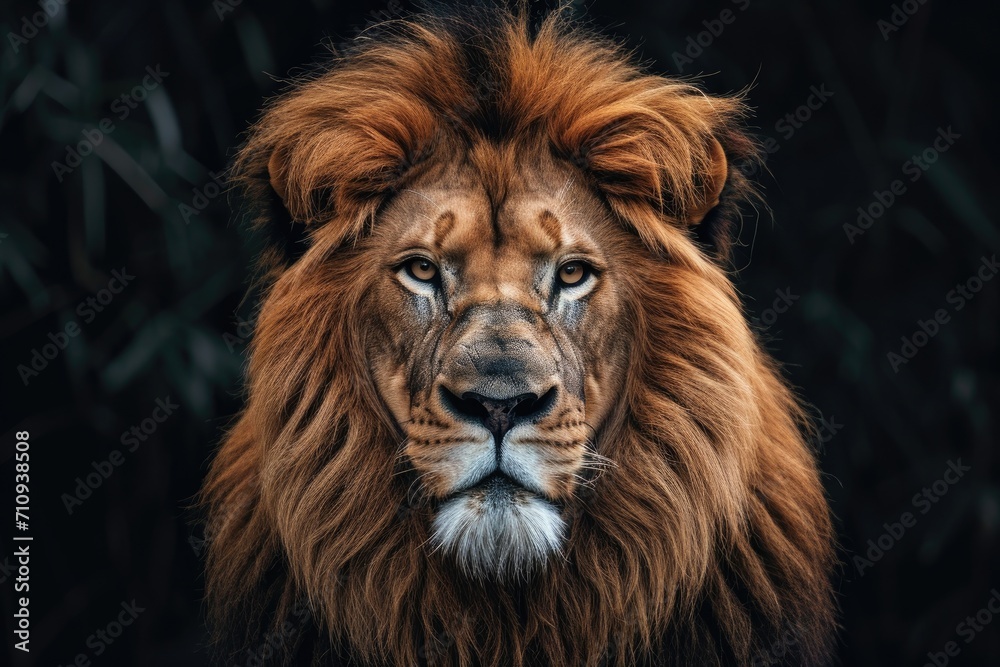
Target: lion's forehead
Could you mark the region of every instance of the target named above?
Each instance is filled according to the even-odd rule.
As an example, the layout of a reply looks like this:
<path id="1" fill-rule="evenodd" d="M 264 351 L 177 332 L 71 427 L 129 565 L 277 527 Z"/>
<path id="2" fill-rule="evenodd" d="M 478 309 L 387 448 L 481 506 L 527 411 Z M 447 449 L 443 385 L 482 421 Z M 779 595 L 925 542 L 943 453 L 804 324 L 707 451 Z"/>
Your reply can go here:
<path id="1" fill-rule="evenodd" d="M 570 175 L 554 171 L 545 177 L 536 174 L 507 185 L 502 201 L 496 201 L 487 188 L 467 175 L 451 183 L 447 178 L 428 183 L 417 183 L 402 191 L 380 221 L 383 241 L 397 250 L 420 249 L 431 251 L 437 259 L 461 272 L 463 280 L 469 281 L 506 279 L 519 282 L 536 280 L 539 266 L 549 265 L 564 254 L 574 251 L 601 252 L 596 240 L 609 224 L 598 200 Z"/>

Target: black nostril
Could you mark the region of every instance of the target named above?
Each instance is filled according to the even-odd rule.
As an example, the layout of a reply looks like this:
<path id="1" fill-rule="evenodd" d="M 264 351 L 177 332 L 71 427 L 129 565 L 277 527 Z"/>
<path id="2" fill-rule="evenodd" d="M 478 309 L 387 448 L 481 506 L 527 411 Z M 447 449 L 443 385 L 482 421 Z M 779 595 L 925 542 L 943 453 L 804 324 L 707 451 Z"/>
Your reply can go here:
<path id="1" fill-rule="evenodd" d="M 489 418 L 489 412 L 482 403 L 472 398 L 472 392 L 465 393 L 461 398 L 446 388 L 442 387 L 441 392 L 442 400 L 447 407 L 459 415 L 472 418 L 476 420 L 485 420 Z"/>
<path id="2" fill-rule="evenodd" d="M 442 386 L 442 398 L 447 406 L 459 414 L 482 422 L 498 440 L 517 423 L 528 420 L 542 414 L 554 403 L 556 391 L 555 386 L 540 397 L 533 393 L 527 393 L 507 399 L 493 399 L 474 392 L 466 392 L 460 397 Z"/>
<path id="3" fill-rule="evenodd" d="M 555 386 L 540 397 L 533 393 L 529 393 L 512 399 L 513 403 L 508 412 L 512 420 L 521 420 L 538 416 L 546 411 L 554 401 L 555 393 Z"/>

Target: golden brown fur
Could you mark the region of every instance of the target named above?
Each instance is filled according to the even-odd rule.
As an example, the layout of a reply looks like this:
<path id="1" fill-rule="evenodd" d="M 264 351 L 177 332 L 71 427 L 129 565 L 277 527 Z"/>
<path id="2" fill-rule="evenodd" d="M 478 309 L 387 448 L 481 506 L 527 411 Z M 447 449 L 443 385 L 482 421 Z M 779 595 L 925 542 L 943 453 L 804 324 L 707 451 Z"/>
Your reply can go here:
<path id="1" fill-rule="evenodd" d="M 803 412 L 747 325 L 736 293 L 722 265 L 728 226 L 751 189 L 739 170 L 755 157 L 752 142 L 738 129 L 743 107 L 737 98 L 709 97 L 687 83 L 645 74 L 617 49 L 554 16 L 532 33 L 525 19 L 497 10 L 472 18 L 426 17 L 394 24 L 363 39 L 326 72 L 298 84 L 270 105 L 237 159 L 235 174 L 271 224 L 267 201 L 277 193 L 292 219 L 310 226 L 310 247 L 300 259 L 279 271 L 264 298 L 251 351 L 248 404 L 216 456 L 204 492 L 212 534 L 208 558 L 208 595 L 219 630 L 238 646 L 260 644 L 260 634 L 285 621 L 297 599 L 308 599 L 317 626 L 293 631 L 288 658 L 370 665 L 513 665 L 752 664 L 822 664 L 833 629 L 831 528 L 816 465 L 802 435 Z M 609 388 L 588 403 L 587 420 L 564 419 L 574 463 L 596 454 L 612 463 L 585 483 L 552 490 L 570 526 L 562 557 L 520 582 L 469 579 L 427 544 L 436 489 L 415 479 L 424 441 L 447 438 L 441 414 L 406 421 L 403 390 L 387 390 L 391 370 L 412 356 L 405 317 L 379 289 L 385 248 L 416 203 L 408 192 L 450 177 L 478 179 L 483 206 L 519 198 L 532 181 L 558 188 L 569 178 L 576 208 L 618 269 L 614 296 L 621 309 L 583 343 Z M 438 219 L 433 234 L 455 238 L 467 220 Z M 567 225 L 570 215 L 534 221 L 543 245 L 547 226 Z M 693 241 L 695 232 L 715 244 L 712 250 Z"/>

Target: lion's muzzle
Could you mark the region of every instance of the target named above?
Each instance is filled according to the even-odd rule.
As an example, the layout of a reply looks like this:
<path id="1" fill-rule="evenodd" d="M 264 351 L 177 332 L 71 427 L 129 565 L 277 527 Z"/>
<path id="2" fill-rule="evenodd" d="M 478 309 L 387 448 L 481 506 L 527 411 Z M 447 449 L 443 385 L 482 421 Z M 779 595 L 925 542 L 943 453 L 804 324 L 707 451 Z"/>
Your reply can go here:
<path id="1" fill-rule="evenodd" d="M 440 500 L 434 523 L 433 542 L 455 557 L 467 572 L 475 576 L 504 576 L 536 568 L 561 546 L 564 527 L 557 501 L 572 493 L 571 481 L 581 465 L 585 438 L 580 428 L 583 412 L 580 369 L 562 353 L 542 313 L 519 304 L 496 302 L 475 304 L 459 313 L 438 342 L 433 366 L 437 368 L 425 405 L 436 416 L 433 439 L 417 424 L 409 430 L 416 441 L 407 451 L 424 484 Z"/>
<path id="2" fill-rule="evenodd" d="M 441 409 L 461 426 L 486 429 L 491 436 L 493 461 L 486 462 L 480 456 L 473 467 L 476 473 L 463 479 L 463 484 L 455 488 L 455 492 L 476 484 L 490 474 L 501 473 L 523 487 L 543 494 L 547 486 L 544 469 L 538 469 L 537 449 L 545 449 L 544 434 L 555 410 L 573 401 L 571 393 L 567 391 L 566 371 L 570 365 L 561 356 L 559 349 L 540 314 L 517 304 L 494 303 L 473 305 L 456 318 L 456 326 L 442 338 L 440 365 L 433 392 Z M 531 442 L 528 448 L 515 444 L 526 436 Z"/>

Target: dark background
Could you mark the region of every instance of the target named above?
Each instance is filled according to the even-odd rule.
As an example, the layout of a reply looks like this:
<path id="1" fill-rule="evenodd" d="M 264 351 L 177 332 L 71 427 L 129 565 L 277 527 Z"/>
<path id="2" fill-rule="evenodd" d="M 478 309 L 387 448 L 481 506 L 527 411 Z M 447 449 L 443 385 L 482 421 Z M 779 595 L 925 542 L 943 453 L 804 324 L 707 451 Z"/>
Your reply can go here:
<path id="1" fill-rule="evenodd" d="M 30 34 L 22 20 L 41 10 L 33 2 L 3 3 L 0 88 L 0 293 L 3 297 L 0 448 L 3 489 L 11 488 L 15 431 L 31 431 L 32 665 L 65 665 L 82 652 L 97 665 L 199 665 L 207 663 L 201 608 L 203 534 L 188 509 L 221 431 L 241 405 L 241 375 L 253 301 L 243 299 L 257 245 L 244 230 L 225 195 L 206 185 L 226 164 L 265 97 L 281 88 L 277 80 L 323 57 L 323 40 L 342 41 L 377 18 L 400 13 L 396 2 L 122 2 L 73 0 L 15 52 L 8 33 Z M 659 73 L 705 75 L 704 86 L 717 94 L 748 89 L 753 128 L 772 149 L 760 179 L 773 214 L 745 220 L 734 276 L 770 348 L 827 425 L 819 442 L 821 464 L 842 543 L 840 664 L 847 665 L 922 665 L 951 640 L 961 649 L 955 665 L 1000 665 L 1000 617 L 967 642 L 956 626 L 985 606 L 1000 578 L 1000 466 L 998 459 L 1000 280 L 987 281 L 958 311 L 948 295 L 1000 249 L 996 212 L 996 3 L 903 2 L 915 14 L 884 38 L 877 21 L 891 19 L 893 3 L 843 1 L 602 2 L 585 2 L 586 13 L 604 30 L 625 40 Z M 134 599 L 145 611 L 98 657 L 87 639 Z M 897 178 L 907 188 L 864 233 L 850 240 L 844 229 Z M 106 117 L 114 124 L 96 151 L 59 179 L 53 167 Z M 124 461 L 69 514 L 63 498 L 117 448 Z M 25 386 L 18 369 L 72 321 L 81 329 Z M 915 182 L 903 165 L 949 127 L 960 136 Z M 143 422 L 167 398 L 180 407 L 131 453 L 120 441 L 123 432 Z M 942 308 L 949 317 L 911 359 L 894 369 L 888 358 Z M 88 322 L 76 310 L 123 269 L 135 278 Z M 0 596 L 5 629 L 13 612 L 12 542 L 4 536 L 0 545 Z M 959 459 L 971 469 L 930 506 L 912 501 Z M 166 75 L 123 120 L 117 99 L 140 85 L 149 65 Z M 776 124 L 810 99 L 811 87 L 833 94 L 798 126 Z M 897 540 L 886 531 L 906 511 L 916 519 Z M 677 58 L 699 35 L 705 47 L 687 62 Z M 0 664 L 15 653 L 6 629 Z M 791 305 L 769 312 L 780 291 Z M 880 537 L 887 550 L 866 554 Z M 853 557 L 879 557 L 861 568 Z"/>

